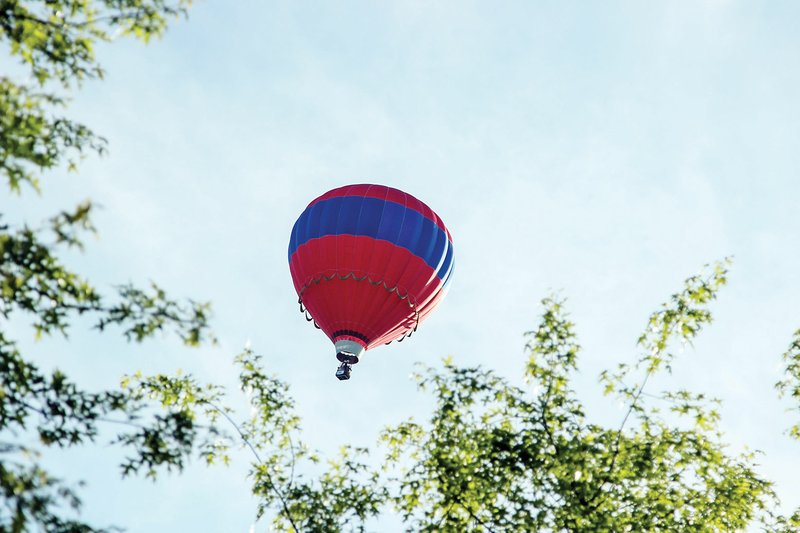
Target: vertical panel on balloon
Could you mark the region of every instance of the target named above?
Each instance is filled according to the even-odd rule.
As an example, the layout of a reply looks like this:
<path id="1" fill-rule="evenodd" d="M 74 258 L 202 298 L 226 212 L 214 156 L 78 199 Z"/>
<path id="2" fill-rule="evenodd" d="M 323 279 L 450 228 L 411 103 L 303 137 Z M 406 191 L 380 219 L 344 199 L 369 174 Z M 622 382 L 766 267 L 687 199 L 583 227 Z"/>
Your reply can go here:
<path id="1" fill-rule="evenodd" d="M 397 247 L 396 244 L 400 237 L 407 210 L 408 195 L 399 190 L 389 188 L 387 192 L 387 199 L 380 227 L 378 229 L 378 238 L 389 242 L 381 242 L 381 256 L 383 260 L 381 267 L 381 278 L 390 289 L 396 286 L 399 273 L 395 271 L 395 265 L 400 262 L 407 251 Z M 370 320 L 376 332 L 376 337 L 384 334 L 388 328 L 386 321 L 397 320 L 392 317 L 392 310 L 398 299 L 396 294 L 387 290 L 385 286 L 380 288 L 383 294 L 376 298 L 376 305 L 371 312 Z"/>
<path id="2" fill-rule="evenodd" d="M 364 198 L 355 233 L 358 236 L 368 236 L 360 239 L 357 254 L 357 264 L 359 271 L 359 277 L 368 273 L 372 259 L 371 257 L 374 250 L 374 239 L 369 237 L 371 228 L 378 228 L 380 224 L 384 201 L 373 198 Z"/>
<path id="3" fill-rule="evenodd" d="M 437 227 L 430 219 L 422 217 L 422 229 L 418 239 L 414 246 L 419 252 L 419 256 L 422 261 L 428 268 L 419 268 L 415 273 L 415 279 L 411 280 L 409 284 L 418 287 L 428 287 L 432 279 L 435 275 L 435 271 L 430 264 L 434 250 L 436 238 L 436 234 L 441 232 Z M 423 299 L 426 295 L 417 291 L 414 295 L 415 305 L 420 305 Z"/>
<path id="4" fill-rule="evenodd" d="M 407 314 L 382 336 L 379 342 L 384 343 L 396 340 L 412 331 L 416 325 L 419 302 L 419 298 L 436 278 L 434 269 L 430 265 L 435 246 L 436 235 L 441 232 L 434 222 L 421 214 L 414 212 L 415 216 L 407 215 L 406 220 L 413 218 L 417 220 L 418 231 L 402 235 L 400 241 L 401 245 L 417 252 L 408 263 L 403 274 L 402 283 L 407 287 L 414 288 L 413 292 L 409 290 L 415 306 L 408 309 Z"/>
<path id="5" fill-rule="evenodd" d="M 326 315 L 324 301 L 324 294 L 320 288 L 320 283 L 318 271 L 321 269 L 319 259 L 321 253 L 319 249 L 321 239 L 312 239 L 298 248 L 293 257 L 293 262 L 306 280 L 306 288 L 302 294 L 301 299 L 309 314 L 317 323 L 324 332 L 329 335 L 330 330 L 325 319 Z"/>
<path id="6" fill-rule="evenodd" d="M 390 201 L 381 201 L 381 212 L 378 229 L 373 244 L 373 253 L 369 263 L 370 275 L 373 280 L 369 283 L 381 283 L 374 287 L 381 289 L 369 292 L 369 301 L 365 303 L 363 310 L 364 317 L 377 332 L 379 313 L 391 296 L 383 287 L 382 283 L 391 283 L 386 278 L 388 265 L 394 252 L 394 248 L 386 242 L 390 239 L 394 239 L 399 231 L 398 219 L 402 216 L 402 206 Z"/>
<path id="7" fill-rule="evenodd" d="M 338 309 L 335 295 L 332 294 L 330 286 L 334 282 L 335 278 L 328 280 L 327 278 L 336 275 L 336 270 L 330 267 L 336 261 L 336 239 L 332 236 L 326 236 L 311 241 L 315 244 L 313 248 L 317 257 L 316 268 L 321 271 L 316 274 L 317 278 L 323 276 L 321 280 L 314 286 L 315 296 L 321 311 L 321 316 L 325 317 L 326 322 L 335 317 Z"/>
<path id="8" fill-rule="evenodd" d="M 357 235 L 358 227 L 358 220 L 362 207 L 363 197 L 346 197 L 342 199 L 342 206 L 337 224 L 336 231 L 338 237 L 337 262 L 340 274 L 345 274 L 353 271 L 357 267 L 355 241 L 350 238 L 340 238 L 343 237 L 349 237 Z"/>
<path id="9" fill-rule="evenodd" d="M 368 277 L 371 255 L 374 251 L 375 239 L 370 236 L 370 232 L 379 227 L 383 210 L 384 200 L 369 196 L 373 190 L 381 187 L 372 186 L 361 187 L 358 193 L 363 195 L 361 199 L 361 207 L 356 225 L 354 242 L 356 246 L 354 272 L 358 278 L 367 278 L 357 282 L 359 289 L 353 293 L 353 314 L 364 334 L 371 338 L 374 334 L 369 313 L 374 301 L 373 291 L 369 290 L 370 284 Z"/>
<path id="10" fill-rule="evenodd" d="M 397 336 L 401 336 L 411 330 L 415 324 L 415 307 L 413 295 L 409 293 L 409 287 L 418 273 L 418 257 L 415 252 L 424 236 L 425 228 L 429 220 L 416 210 L 420 207 L 421 202 L 407 194 L 405 215 L 398 238 L 397 244 L 403 248 L 407 249 L 408 253 L 398 254 L 394 257 L 403 257 L 402 266 L 396 284 L 398 288 L 398 296 L 406 296 L 402 301 L 399 297 L 389 315 L 395 317 L 382 327 L 388 333 L 395 329 L 399 330 Z M 386 343 L 385 336 L 382 342 Z"/>
<path id="11" fill-rule="evenodd" d="M 346 276 L 351 272 L 355 250 L 352 237 L 356 231 L 358 215 L 360 209 L 362 197 L 349 195 L 358 186 L 349 186 L 342 189 L 342 196 L 334 200 L 340 204 L 339 216 L 336 222 L 335 230 L 337 247 L 336 267 L 338 276 Z M 345 284 L 337 284 L 337 309 L 342 320 L 341 329 L 351 330 L 355 329 L 354 318 L 352 314 L 353 306 L 352 292 L 344 290 Z"/>
<path id="12" fill-rule="evenodd" d="M 319 232 L 322 225 L 323 206 L 320 204 L 315 204 L 308 209 L 305 215 L 306 222 L 298 234 L 301 243 L 306 242 L 312 238 L 320 236 Z"/>
<path id="13" fill-rule="evenodd" d="M 382 242 L 374 238 L 377 229 L 379 230 L 384 220 L 386 203 L 384 199 L 388 191 L 385 187 L 373 186 L 363 193 L 376 195 L 365 200 L 358 227 L 359 237 L 360 252 L 364 271 L 363 275 L 369 276 L 362 282 L 370 288 L 359 292 L 358 309 L 360 319 L 368 325 L 369 337 L 374 338 L 376 334 L 374 330 L 374 314 L 385 295 L 377 291 L 373 283 L 382 280 L 382 268 L 384 257 L 380 250 Z"/>
<path id="14" fill-rule="evenodd" d="M 311 235 L 320 236 L 321 246 L 318 248 L 319 254 L 318 264 L 323 268 L 326 275 L 330 275 L 336 271 L 337 264 L 336 241 L 334 236 L 341 207 L 340 203 L 332 201 L 322 203 L 322 211 L 320 217 L 320 227 Z M 327 238 L 323 237 L 331 236 Z"/>
<path id="15" fill-rule="evenodd" d="M 431 222 L 413 210 L 407 210 L 398 240 L 399 245 L 412 251 L 419 248 L 420 243 L 425 239 L 424 231 Z M 397 280 L 397 285 L 401 287 L 404 292 L 408 293 L 416 278 L 419 274 L 419 269 L 415 267 L 417 262 L 411 260 L 419 257 L 412 252 L 406 255 L 405 260 L 400 275 Z M 415 298 L 411 294 L 412 302 Z"/>
<path id="16" fill-rule="evenodd" d="M 298 230 L 297 234 L 298 244 L 303 243 L 308 243 L 312 237 L 316 232 L 321 214 L 321 208 L 318 206 L 313 206 L 305 211 L 298 222 Z M 298 257 L 305 283 L 317 276 L 319 268 L 318 263 L 319 259 L 315 257 L 313 245 L 305 250 L 302 255 Z"/>
<path id="17" fill-rule="evenodd" d="M 403 204 L 401 205 L 391 201 L 387 202 L 383 219 L 384 223 L 378 232 L 378 238 L 386 240 L 393 244 L 388 250 L 382 272 L 384 281 L 390 289 L 396 288 L 410 252 L 398 246 L 409 211 L 406 207 L 408 197 L 403 193 Z M 380 307 L 375 311 L 374 321 L 378 330 L 383 334 L 396 326 L 397 318 L 397 306 L 399 298 L 393 293 L 389 293 L 383 300 Z M 387 197 L 391 197 L 391 191 Z"/>
<path id="18" fill-rule="evenodd" d="M 345 196 L 338 199 L 342 204 L 336 230 L 337 236 L 337 258 L 338 274 L 340 278 L 351 275 L 354 267 L 356 250 L 354 236 L 357 230 L 358 216 L 361 209 L 362 197 L 352 195 L 353 191 L 357 190 L 359 186 L 350 186 L 344 192 Z M 347 279 L 336 284 L 339 294 L 337 299 L 342 318 L 341 329 L 356 331 L 360 329 L 353 313 L 356 308 L 355 297 L 351 280 Z"/>
<path id="19" fill-rule="evenodd" d="M 293 226 L 290 236 L 289 244 L 288 249 L 288 259 L 290 263 L 293 252 L 298 246 L 297 237 L 298 226 L 300 219 L 298 219 Z"/>
<path id="20" fill-rule="evenodd" d="M 422 258 L 416 255 L 411 255 L 411 259 L 406 269 L 406 274 L 414 273 L 410 276 L 404 275 L 404 281 L 407 285 L 410 294 L 409 299 L 413 299 L 414 306 L 408 310 L 408 314 L 383 335 L 379 342 L 385 343 L 399 338 L 408 333 L 416 326 L 417 320 L 418 307 L 421 299 L 427 297 L 440 283 L 439 279 L 436 277 L 435 272 Z"/>

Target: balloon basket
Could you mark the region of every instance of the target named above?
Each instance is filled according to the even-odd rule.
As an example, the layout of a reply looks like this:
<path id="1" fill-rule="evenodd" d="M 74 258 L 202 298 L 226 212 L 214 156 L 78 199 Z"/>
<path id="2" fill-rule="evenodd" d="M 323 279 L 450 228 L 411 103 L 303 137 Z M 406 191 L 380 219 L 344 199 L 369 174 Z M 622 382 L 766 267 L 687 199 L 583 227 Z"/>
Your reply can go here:
<path id="1" fill-rule="evenodd" d="M 335 376 L 341 381 L 350 379 L 352 370 L 352 366 L 344 361 L 336 371 Z"/>

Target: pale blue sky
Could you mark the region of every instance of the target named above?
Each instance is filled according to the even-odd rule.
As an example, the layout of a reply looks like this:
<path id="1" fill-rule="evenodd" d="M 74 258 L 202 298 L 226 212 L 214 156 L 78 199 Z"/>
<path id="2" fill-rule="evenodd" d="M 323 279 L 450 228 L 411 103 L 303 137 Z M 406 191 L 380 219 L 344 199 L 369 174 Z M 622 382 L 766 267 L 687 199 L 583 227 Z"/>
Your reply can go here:
<path id="1" fill-rule="evenodd" d="M 70 262 L 104 284 L 155 279 L 174 294 L 213 300 L 219 347 L 191 351 L 167 337 L 136 346 L 75 327 L 69 346 L 57 340 L 25 344 L 44 365 L 56 364 L 91 386 L 108 386 L 124 372 L 184 369 L 206 379 L 236 384 L 231 358 L 249 338 L 274 371 L 293 385 L 309 443 L 328 451 L 345 442 L 369 446 L 380 428 L 412 415 L 424 419 L 430 402 L 408 379 L 414 361 L 432 362 L 451 353 L 459 364 L 484 364 L 517 381 L 522 367 L 522 333 L 535 325 L 539 299 L 555 289 L 567 298 L 584 348 L 576 386 L 599 421 L 619 421 L 619 406 L 599 395 L 598 371 L 635 357 L 635 341 L 649 313 L 706 263 L 734 254 L 730 283 L 714 306 L 716 321 L 675 366 L 674 383 L 723 397 L 722 424 L 735 450 L 747 445 L 764 451 L 763 474 L 775 480 L 788 508 L 800 505 L 800 448 L 781 433 L 791 422 L 771 389 L 779 374 L 779 357 L 800 322 L 800 219 L 797 215 L 800 161 L 800 35 L 796 30 L 800 7 L 797 2 L 728 2 L 720 0 L 685 2 L 314 2 L 202 1 L 160 41 L 146 48 L 126 40 L 100 50 L 108 79 L 87 85 L 75 100 L 72 113 L 110 139 L 110 156 L 86 161 L 79 175 L 47 176 L 41 199 L 30 194 L 2 209 L 32 221 L 89 196 L 105 207 L 97 218 L 101 237 Z M 446 301 L 410 342 L 370 351 L 347 384 L 333 379 L 335 364 L 329 341 L 300 317 L 285 260 L 290 228 L 307 203 L 322 192 L 345 183 L 373 181 L 404 189 L 428 203 L 445 220 L 455 239 L 457 270 Z M 245 453 L 231 469 L 195 467 L 156 483 L 118 480 L 117 453 L 104 447 L 51 459 L 57 472 L 87 480 L 85 516 L 139 533 L 154 531 L 247 532 L 256 507 L 248 492 Z"/>

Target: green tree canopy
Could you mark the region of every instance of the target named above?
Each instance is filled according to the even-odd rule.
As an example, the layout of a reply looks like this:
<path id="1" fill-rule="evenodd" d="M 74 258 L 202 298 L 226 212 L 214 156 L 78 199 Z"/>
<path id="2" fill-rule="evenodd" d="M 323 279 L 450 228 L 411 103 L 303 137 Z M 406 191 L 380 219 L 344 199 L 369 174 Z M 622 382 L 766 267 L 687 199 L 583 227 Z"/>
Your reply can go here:
<path id="1" fill-rule="evenodd" d="M 538 326 L 527 335 L 524 375 L 527 386 L 520 388 L 482 367 L 460 367 L 447 358 L 440 367 L 422 367 L 416 376 L 420 389 L 435 396 L 436 404 L 427 422 L 409 420 L 385 429 L 372 449 L 345 447 L 320 475 L 311 475 L 321 457 L 304 443 L 287 383 L 265 373 L 258 356 L 248 349 L 238 357 L 241 387 L 254 407 L 252 417 L 238 424 L 230 416 L 220 389 L 211 401 L 204 396 L 210 388 L 202 388 L 188 377 L 140 376 L 125 381 L 125 386 L 164 405 L 170 411 L 188 409 L 194 419 L 226 417 L 252 454 L 252 491 L 262 499 L 259 514 L 270 512 L 274 528 L 280 531 L 365 531 L 391 509 L 397 511 L 409 531 L 740 531 L 756 528 L 777 532 L 796 531 L 800 526 L 800 514 L 781 516 L 773 484 L 759 473 L 755 452 L 733 453 L 719 427 L 718 400 L 684 389 L 647 391 L 648 381 L 658 373 L 669 373 L 674 357 L 673 347 L 689 344 L 712 319 L 709 306 L 727 280 L 728 261 L 710 266 L 703 275 L 688 278 L 683 288 L 651 315 L 639 340 L 640 356 L 631 364 L 623 363 L 599 376 L 603 392 L 626 407 L 617 425 L 602 425 L 589 420 L 571 380 L 578 367 L 579 347 L 563 301 L 549 296 L 542 301 L 543 312 Z M 776 386 L 785 393 L 800 399 L 797 371 L 799 336 L 786 353 L 786 379 Z M 235 439 L 228 439 L 209 459 L 224 458 Z"/>
<path id="2" fill-rule="evenodd" d="M 199 428 L 189 419 L 189 412 L 144 413 L 150 403 L 117 387 L 100 393 L 83 390 L 60 371 L 44 372 L 20 352 L 4 323 L 0 323 L 0 531 L 103 531 L 76 519 L 81 500 L 69 484 L 53 477 L 38 464 L 41 451 L 24 444 L 31 433 L 37 434 L 42 448 L 89 444 L 97 437 L 100 423 L 108 422 L 125 427 L 116 440 L 134 451 L 123 467 L 123 474 L 142 471 L 153 476 L 155 467 L 181 468 L 187 452 L 214 446 L 213 428 Z M 105 141 L 85 126 L 59 114 L 66 107 L 70 92 L 78 89 L 83 80 L 103 77 L 94 50 L 97 43 L 119 35 L 133 35 L 145 41 L 164 32 L 168 19 L 184 13 L 189 2 L 154 0 L 54 1 L 0 0 L 0 40 L 8 45 L 7 52 L 21 61 L 22 80 L 0 75 L 0 171 L 12 192 L 21 193 L 25 184 L 38 190 L 42 172 L 75 170 L 81 156 L 88 152 L 104 153 Z M 59 257 L 65 248 L 82 246 L 82 234 L 95 230 L 91 220 L 94 205 L 89 201 L 56 214 L 33 230 L 24 220 L 16 223 L 0 218 L 0 313 L 5 320 L 27 316 L 36 336 L 59 334 L 66 337 L 70 325 L 78 315 L 94 317 L 97 330 L 118 327 L 129 340 L 140 341 L 163 329 L 173 330 L 188 346 L 211 340 L 208 324 L 208 303 L 175 301 L 155 284 L 143 289 L 129 284 L 120 285 L 113 296 L 104 293 L 78 273 L 67 268 Z"/>

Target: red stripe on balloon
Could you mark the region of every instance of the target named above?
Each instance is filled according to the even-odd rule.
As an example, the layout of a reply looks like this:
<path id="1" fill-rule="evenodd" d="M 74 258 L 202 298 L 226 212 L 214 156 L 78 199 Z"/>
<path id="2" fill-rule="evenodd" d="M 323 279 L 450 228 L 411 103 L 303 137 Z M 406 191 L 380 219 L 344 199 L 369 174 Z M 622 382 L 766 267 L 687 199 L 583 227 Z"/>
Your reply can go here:
<path id="1" fill-rule="evenodd" d="M 442 284 L 431 267 L 406 249 L 387 242 L 364 236 L 338 235 L 314 239 L 300 246 L 290 260 L 290 269 L 302 277 L 296 280 L 296 288 L 305 306 L 322 330 L 334 341 L 333 332 L 340 330 L 353 330 L 368 336 L 370 348 L 400 337 L 416 325 L 416 315 L 432 304 Z M 363 254 L 370 254 L 368 270 L 364 269 Z M 360 282 L 352 278 L 369 276 Z M 419 309 L 409 306 L 409 299 Z M 339 277 L 349 275 L 349 279 L 343 280 Z M 397 287 L 392 293 L 387 290 Z M 341 249 L 348 253 L 339 253 Z M 337 268 L 329 268 L 335 264 Z M 324 279 L 333 276 L 331 280 Z"/>

